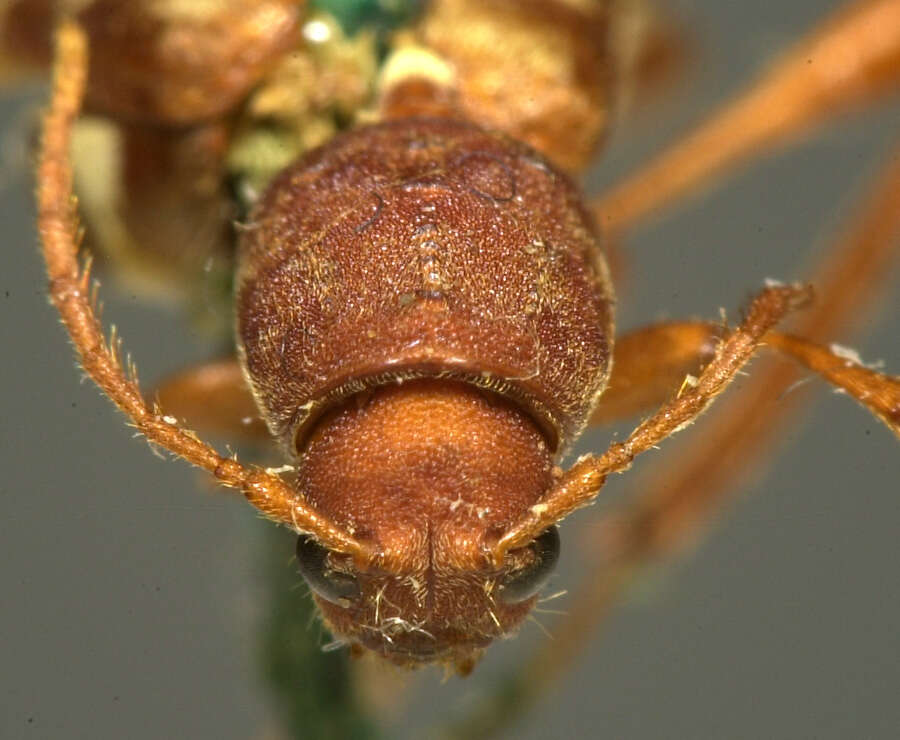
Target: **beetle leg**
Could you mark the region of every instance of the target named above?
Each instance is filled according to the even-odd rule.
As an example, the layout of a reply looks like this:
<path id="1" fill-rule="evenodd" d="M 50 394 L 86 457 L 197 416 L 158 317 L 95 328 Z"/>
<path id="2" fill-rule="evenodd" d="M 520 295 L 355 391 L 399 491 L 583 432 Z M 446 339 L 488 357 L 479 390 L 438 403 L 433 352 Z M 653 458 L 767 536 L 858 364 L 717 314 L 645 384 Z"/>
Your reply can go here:
<path id="1" fill-rule="evenodd" d="M 875 102 L 900 89 L 900 4 L 894 0 L 860 0 L 840 10 L 789 51 L 773 69 L 748 90 L 729 103 L 618 186 L 594 200 L 593 208 L 599 222 L 611 233 L 623 231 L 644 216 L 712 180 L 723 171 L 839 115 L 851 109 Z"/>
<path id="2" fill-rule="evenodd" d="M 716 346 L 725 333 L 723 326 L 705 322 L 674 322 L 650 325 L 628 333 L 616 339 L 613 355 L 612 372 L 609 382 L 590 419 L 590 425 L 601 425 L 632 416 L 659 405 L 671 397 L 688 376 L 695 376 L 715 355 Z"/>
<path id="3" fill-rule="evenodd" d="M 157 401 L 166 414 L 182 419 L 191 427 L 224 439 L 238 438 L 252 442 L 271 441 L 271 436 L 260 415 L 254 399 L 245 381 L 241 367 L 235 357 L 213 361 L 187 369 L 165 380 L 157 389 L 155 395 Z"/>
<path id="4" fill-rule="evenodd" d="M 669 322 L 649 326 L 627 334 L 618 340 L 614 352 L 613 372 L 609 384 L 591 418 L 591 424 L 604 424 L 639 413 L 690 387 L 703 367 L 714 358 L 716 347 L 724 334 L 722 325 L 705 322 Z M 820 375 L 833 385 L 849 394 L 879 418 L 900 437 L 900 378 L 882 374 L 864 366 L 851 352 L 834 345 L 826 347 L 792 335 L 773 331 L 765 335 L 763 345 L 779 351 Z"/>

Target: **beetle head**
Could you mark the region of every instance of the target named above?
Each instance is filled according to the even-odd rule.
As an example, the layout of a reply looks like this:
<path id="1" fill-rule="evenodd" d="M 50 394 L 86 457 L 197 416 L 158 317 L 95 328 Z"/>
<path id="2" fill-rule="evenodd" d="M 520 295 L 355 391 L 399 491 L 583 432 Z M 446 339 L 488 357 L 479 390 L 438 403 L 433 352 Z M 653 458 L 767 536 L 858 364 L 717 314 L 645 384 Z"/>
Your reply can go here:
<path id="1" fill-rule="evenodd" d="M 353 399 L 323 417 L 308 438 L 301 459 L 298 487 L 313 505 L 362 541 L 371 542 L 376 555 L 367 563 L 327 551 L 303 535 L 298 544 L 298 561 L 331 630 L 342 640 L 368 649 L 406 667 L 432 662 L 453 663 L 461 673 L 471 669 L 480 651 L 496 638 L 512 633 L 530 611 L 558 553 L 558 537 L 552 528 L 528 546 L 512 552 L 498 568 L 486 557 L 490 544 L 530 506 L 536 503 L 553 480 L 552 454 L 536 425 L 515 405 L 464 383 L 436 380 L 420 380 L 378 389 L 364 398 Z"/>

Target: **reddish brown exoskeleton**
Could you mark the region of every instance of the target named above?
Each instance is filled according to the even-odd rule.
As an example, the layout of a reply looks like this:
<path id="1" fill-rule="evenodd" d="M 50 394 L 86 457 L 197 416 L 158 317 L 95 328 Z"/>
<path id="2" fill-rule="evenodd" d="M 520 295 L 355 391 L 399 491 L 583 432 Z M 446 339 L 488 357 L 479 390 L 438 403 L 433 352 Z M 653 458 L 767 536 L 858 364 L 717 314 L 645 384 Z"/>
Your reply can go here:
<path id="1" fill-rule="evenodd" d="M 552 487 L 554 459 L 582 428 L 608 377 L 613 293 L 591 221 L 569 181 L 532 150 L 467 123 L 440 119 L 410 119 L 359 129 L 304 158 L 278 177 L 254 212 L 242 238 L 237 294 L 239 354 L 270 429 L 300 466 L 296 484 L 310 505 L 379 553 L 376 568 L 359 571 L 345 561 L 341 589 L 352 575 L 354 598 L 329 599 L 328 588 L 314 588 L 327 619 L 340 635 L 402 661 L 449 660 L 461 663 L 496 636 L 509 632 L 529 610 L 548 564 L 527 549 L 494 566 L 486 558 L 486 546 Z M 301 548 L 301 564 L 316 545 Z"/>
<path id="2" fill-rule="evenodd" d="M 611 51 L 595 39 L 608 22 L 605 3 L 578 12 L 566 3 L 495 4 L 507 30 L 540 26 L 548 46 L 519 57 L 504 49 L 509 76 L 500 91 L 480 57 L 490 45 L 453 47 L 449 11 L 469 7 L 468 27 L 479 28 L 477 6 L 439 2 L 422 23 L 419 42 L 399 47 L 383 74 L 375 113 L 385 121 L 359 127 L 306 154 L 276 177 L 241 228 L 236 279 L 237 346 L 243 375 L 268 426 L 297 471 L 291 482 L 222 457 L 164 412 L 147 404 L 105 343 L 90 306 L 87 274 L 75 259 L 68 130 L 79 109 L 85 70 L 84 36 L 72 25 L 61 36 L 54 103 L 46 125 L 40 180 L 41 225 L 53 296 L 88 371 L 148 438 L 214 473 L 225 484 L 241 488 L 259 510 L 299 531 L 299 564 L 336 636 L 407 666 L 440 660 L 466 672 L 489 641 L 513 631 L 531 608 L 559 549 L 555 523 L 596 495 L 608 475 L 628 468 L 635 456 L 691 422 L 731 380 L 762 341 L 783 350 L 853 394 L 897 432 L 900 389 L 897 380 L 860 367 L 815 344 L 770 331 L 781 317 L 810 297 L 803 286 L 769 285 L 752 303 L 740 327 L 730 332 L 697 322 L 670 325 L 621 343 L 612 380 L 612 290 L 594 219 L 560 165 L 572 170 L 584 163 L 604 130 L 604 75 L 573 74 L 571 70 L 600 69 Z M 613 406 L 640 384 L 637 406 L 668 399 L 673 388 L 658 389 L 657 377 L 682 366 L 684 354 L 706 366 L 624 441 L 564 472 L 554 465 L 592 416 L 602 415 L 601 393 Z M 513 78 L 523 70 L 547 96 L 534 121 L 520 109 Z M 570 83 L 561 103 L 554 95 L 560 50 L 568 50 Z M 860 66 L 861 79 L 881 90 L 883 56 Z M 666 337 L 678 351 L 656 353 L 657 368 L 634 361 Z M 143 103 L 153 101 L 154 77 L 133 75 Z M 658 520 L 641 520 L 640 541 L 656 547 Z M 580 137 L 564 140 L 567 126 L 577 126 Z M 864 13 L 886 12 L 883 4 L 869 3 Z M 176 86 L 183 68 L 163 80 Z M 203 74 L 191 90 L 205 90 Z M 102 93 L 87 98 L 105 106 Z"/>

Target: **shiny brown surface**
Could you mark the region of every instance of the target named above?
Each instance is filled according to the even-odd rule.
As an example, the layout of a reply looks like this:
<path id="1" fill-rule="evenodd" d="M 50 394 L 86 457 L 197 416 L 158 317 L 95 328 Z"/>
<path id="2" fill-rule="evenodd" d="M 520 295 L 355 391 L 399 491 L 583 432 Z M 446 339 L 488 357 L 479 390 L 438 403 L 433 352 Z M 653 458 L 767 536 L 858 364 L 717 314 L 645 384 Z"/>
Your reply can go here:
<path id="1" fill-rule="evenodd" d="M 299 445 L 317 414 L 331 402 L 369 387 L 423 375 L 461 378 L 519 401 L 544 429 L 552 447 L 562 449 L 580 431 L 608 375 L 613 297 L 593 227 L 571 183 L 528 148 L 463 122 L 411 120 L 358 129 L 303 158 L 276 180 L 242 232 L 237 295 L 238 345 L 257 399 L 273 433 L 290 448 L 296 436 Z"/>

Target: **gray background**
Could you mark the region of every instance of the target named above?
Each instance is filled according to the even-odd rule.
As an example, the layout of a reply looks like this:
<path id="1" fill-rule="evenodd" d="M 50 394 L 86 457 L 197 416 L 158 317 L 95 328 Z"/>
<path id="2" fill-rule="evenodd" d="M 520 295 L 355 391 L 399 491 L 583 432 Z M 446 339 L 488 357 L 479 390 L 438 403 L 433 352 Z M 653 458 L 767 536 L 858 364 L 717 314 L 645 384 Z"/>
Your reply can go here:
<path id="1" fill-rule="evenodd" d="M 35 243 L 29 179 L 16 160 L 23 112 L 38 94 L 8 97 L 2 108 L 2 131 L 13 131 L 2 173 L 0 260 L 2 432 L 0 444 L 0 737 L 257 737 L 274 726 L 255 665 L 256 625 L 267 598 L 260 584 L 261 538 L 266 527 L 242 501 L 206 487 L 192 470 L 154 458 L 89 383 L 80 383 L 69 348 L 47 300 Z M 563 681 L 523 717 L 515 735 L 536 738 L 576 733 L 628 738 L 687 737 L 896 737 L 900 728 L 900 625 L 898 447 L 887 431 L 850 402 L 821 389 L 813 415 L 784 441 L 778 461 L 750 485 L 704 542 L 636 601 L 621 607 Z M 842 121 L 786 155 L 760 163 L 711 193 L 636 232 L 629 244 L 632 280 L 622 298 L 621 323 L 626 328 L 664 316 L 716 315 L 720 305 L 732 311 L 766 277 L 799 278 L 795 267 L 821 249 L 898 131 L 900 107 L 896 104 Z M 681 0 L 672 4 L 699 41 L 699 60 L 674 96 L 619 134 L 597 171 L 596 183 L 611 182 L 760 70 L 772 53 L 838 3 L 822 0 L 722 3 L 715 0 Z M 210 353 L 176 315 L 148 307 L 106 285 L 106 318 L 117 323 L 147 382 Z M 410 735 L 441 707 L 457 708 L 476 697 L 494 676 L 544 635 L 529 625 L 519 639 L 496 646 L 470 680 L 442 683 L 438 670 L 420 674 L 393 730 Z M 900 368 L 900 286 L 896 269 L 888 299 L 861 339 L 851 340 L 867 360 L 883 359 L 896 373 Z M 579 514 L 562 532 L 574 544 L 578 528 L 596 526 L 603 505 Z M 555 586 L 565 588 L 579 564 L 575 546 L 567 547 Z M 610 439 L 608 429 L 585 438 L 581 450 L 602 448 Z M 625 487 L 617 480 L 608 497 Z"/>

